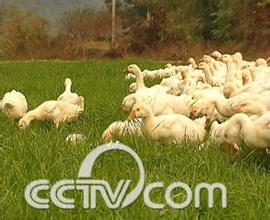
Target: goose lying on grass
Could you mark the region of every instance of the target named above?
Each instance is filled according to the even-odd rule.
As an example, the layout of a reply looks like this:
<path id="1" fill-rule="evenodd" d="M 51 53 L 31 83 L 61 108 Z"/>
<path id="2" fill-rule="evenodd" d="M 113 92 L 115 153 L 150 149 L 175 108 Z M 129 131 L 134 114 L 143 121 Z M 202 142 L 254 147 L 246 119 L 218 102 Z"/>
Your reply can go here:
<path id="1" fill-rule="evenodd" d="M 153 140 L 163 140 L 167 142 L 175 143 L 180 143 L 186 140 L 188 140 L 194 143 L 201 143 L 204 141 L 206 133 L 205 127 L 206 123 L 206 118 L 198 119 L 194 121 L 185 116 L 177 114 L 171 114 L 159 116 L 155 117 L 151 109 L 147 104 L 143 103 L 139 103 L 134 105 L 129 117 L 130 119 L 141 118 L 142 120 L 142 126 L 141 128 L 143 132 Z"/>
<path id="2" fill-rule="evenodd" d="M 5 94 L 3 98 L 0 102 L 0 109 L 5 115 L 11 119 L 18 119 L 20 118 L 27 112 L 28 108 L 27 101 L 24 95 L 20 92 L 18 92 L 14 90 L 12 90 L 12 91 Z"/>
<path id="3" fill-rule="evenodd" d="M 20 119 L 19 124 L 19 128 L 21 129 L 25 129 L 29 126 L 31 122 L 35 120 L 40 121 L 52 121 L 58 129 L 60 123 L 66 122 L 70 122 L 75 120 L 81 115 L 84 110 L 83 106 L 84 100 L 81 96 L 79 105 L 76 105 L 70 104 L 66 102 L 60 101 L 47 101 L 38 106 L 37 108 L 28 112 Z"/>
<path id="4" fill-rule="evenodd" d="M 118 121 L 114 122 L 103 132 L 102 137 L 103 142 L 106 143 L 110 142 L 115 138 L 119 138 L 127 136 L 134 136 L 139 137 L 137 136 L 142 136 L 141 128 L 140 123 L 139 121 L 133 121 L 127 120 L 125 121 Z"/>

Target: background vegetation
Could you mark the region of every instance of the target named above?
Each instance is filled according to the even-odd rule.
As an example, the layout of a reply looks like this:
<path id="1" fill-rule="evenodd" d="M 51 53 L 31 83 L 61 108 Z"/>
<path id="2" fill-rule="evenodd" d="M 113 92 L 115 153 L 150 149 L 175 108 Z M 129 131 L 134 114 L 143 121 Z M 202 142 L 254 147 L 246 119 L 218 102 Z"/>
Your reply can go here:
<path id="1" fill-rule="evenodd" d="M 111 0 L 105 0 L 105 6 L 97 10 L 88 6 L 84 7 L 78 3 L 78 7 L 74 7 L 61 14 L 53 21 L 35 11 L 28 11 L 17 6 L 2 4 L 0 8 L 0 58 L 5 59 L 34 58 L 55 58 L 72 59 L 110 56 L 117 55 L 127 56 L 132 54 L 175 59 L 183 58 L 191 55 L 195 56 L 205 51 L 220 48 L 226 51 L 233 52 L 239 50 L 243 51 L 249 56 L 267 56 L 270 46 L 270 0 L 192 0 L 188 1 L 184 0 L 117 0 L 117 32 L 116 53 L 110 52 L 111 24 Z"/>

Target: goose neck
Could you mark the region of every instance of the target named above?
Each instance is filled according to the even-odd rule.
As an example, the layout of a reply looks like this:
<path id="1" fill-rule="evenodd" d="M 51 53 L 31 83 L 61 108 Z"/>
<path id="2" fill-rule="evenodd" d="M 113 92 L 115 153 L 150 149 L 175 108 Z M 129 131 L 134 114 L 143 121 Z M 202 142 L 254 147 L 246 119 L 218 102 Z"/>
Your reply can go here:
<path id="1" fill-rule="evenodd" d="M 148 131 L 154 130 L 153 129 L 155 125 L 155 117 L 153 113 L 154 112 L 148 111 L 147 114 L 148 115 L 144 117 L 143 120 L 145 126 Z"/>
<path id="2" fill-rule="evenodd" d="M 71 92 L 71 84 L 67 84 L 66 86 L 66 90 L 67 92 Z"/>
<path id="3" fill-rule="evenodd" d="M 252 127 L 251 125 L 251 121 L 249 117 L 245 114 L 238 114 L 236 115 L 235 116 L 235 123 L 238 124 L 241 130 L 242 131 L 244 132 L 248 130 Z"/>
<path id="4" fill-rule="evenodd" d="M 228 109 L 227 100 L 225 98 L 217 97 L 212 100 L 212 101 L 214 105 L 214 106 L 220 114 L 227 117 L 228 115 L 228 111 L 229 113 Z"/>
<path id="5" fill-rule="evenodd" d="M 137 89 L 144 88 L 145 86 L 143 76 L 141 71 L 137 70 L 136 72 L 135 70 L 136 81 Z"/>
<path id="6" fill-rule="evenodd" d="M 205 66 L 203 70 L 204 72 L 207 83 L 212 84 L 213 84 L 213 81 L 211 71 L 209 66 L 207 66 L 209 65 Z"/>
<path id="7" fill-rule="evenodd" d="M 233 70 L 234 70 L 233 66 L 233 62 L 232 60 L 228 60 L 230 61 L 226 62 L 227 71 L 226 78 L 226 83 L 229 82 L 233 81 Z"/>

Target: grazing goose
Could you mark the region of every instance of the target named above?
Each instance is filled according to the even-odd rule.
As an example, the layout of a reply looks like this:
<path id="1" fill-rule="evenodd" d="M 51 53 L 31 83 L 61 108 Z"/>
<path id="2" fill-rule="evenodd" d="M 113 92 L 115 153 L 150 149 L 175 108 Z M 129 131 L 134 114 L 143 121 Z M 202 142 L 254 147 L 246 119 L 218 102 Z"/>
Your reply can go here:
<path id="1" fill-rule="evenodd" d="M 52 121 L 58 129 L 60 123 L 66 122 L 70 122 L 76 120 L 82 113 L 84 109 L 83 108 L 83 101 L 84 103 L 83 97 L 79 98 L 81 103 L 80 105 L 76 105 L 70 104 L 66 102 L 60 101 L 47 101 L 43 103 L 33 110 L 32 110 L 28 112 L 20 119 L 19 124 L 19 128 L 21 129 L 25 129 L 29 126 L 31 122 L 35 120 L 40 121 Z"/>
<path id="2" fill-rule="evenodd" d="M 211 130 L 210 134 L 211 138 L 220 143 L 238 144 L 242 141 L 248 146 L 252 148 L 262 148 L 266 149 L 270 147 L 270 112 L 265 112 L 262 116 L 258 117 L 250 117 L 245 114 L 240 113 L 233 116 L 229 120 L 222 124 L 218 125 L 218 123 L 213 124 Z"/>

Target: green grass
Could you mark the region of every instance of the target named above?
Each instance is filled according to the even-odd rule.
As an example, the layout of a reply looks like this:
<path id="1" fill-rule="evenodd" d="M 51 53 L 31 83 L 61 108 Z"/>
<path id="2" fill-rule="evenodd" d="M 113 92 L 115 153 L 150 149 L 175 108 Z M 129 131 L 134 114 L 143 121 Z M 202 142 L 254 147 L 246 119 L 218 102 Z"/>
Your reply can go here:
<path id="1" fill-rule="evenodd" d="M 144 139 L 126 138 L 120 141 L 133 148 L 141 158 L 144 164 L 146 173 L 146 184 L 158 181 L 164 182 L 166 186 L 175 181 L 183 181 L 192 187 L 201 182 L 221 182 L 228 188 L 228 208 L 222 209 L 218 199 L 213 209 L 206 208 L 206 195 L 202 200 L 202 205 L 201 209 L 195 209 L 193 204 L 183 210 L 175 210 L 166 206 L 164 210 L 152 210 L 144 205 L 142 196 L 132 205 L 125 209 L 109 210 L 99 197 L 98 207 L 94 210 L 84 210 L 81 205 L 81 194 L 71 195 L 76 197 L 77 208 L 73 210 L 62 210 L 52 205 L 50 209 L 46 211 L 36 210 L 27 205 L 23 196 L 26 185 L 36 179 L 49 179 L 51 183 L 64 179 L 76 179 L 80 165 L 85 157 L 93 148 L 101 143 L 100 137 L 105 128 L 112 122 L 116 120 L 122 120 L 127 117 L 120 110 L 122 99 L 127 93 L 129 83 L 123 79 L 122 71 L 129 63 L 137 63 L 144 68 L 159 68 L 164 64 L 148 60 L 128 60 L 124 61 L 54 62 L 13 62 L 0 64 L 0 95 L 14 88 L 24 93 L 31 109 L 46 100 L 56 99 L 63 90 L 63 82 L 66 77 L 72 77 L 74 84 L 74 89 L 84 96 L 86 101 L 86 109 L 81 118 L 76 122 L 62 126 L 57 130 L 49 123 L 33 123 L 26 132 L 20 134 L 16 122 L 9 121 L 4 115 L 0 113 L 0 219 L 45 219 L 49 218 L 58 219 L 125 219 L 270 219 L 270 158 L 263 152 L 246 150 L 241 157 L 234 158 L 207 142 L 208 147 L 199 152 L 196 146 L 188 145 L 184 146 L 164 145 Z M 119 152 L 108 153 L 95 164 L 94 175 L 97 179 L 104 179 L 115 185 L 119 180 L 132 178 L 134 184 L 138 178 L 138 173 L 135 163 L 126 154 Z M 71 133 L 84 133 L 87 137 L 87 143 L 71 146 L 64 142 L 66 136 Z M 152 199 L 157 202 L 165 203 L 164 196 L 164 190 L 153 192 Z M 175 191 L 176 201 L 182 201 L 181 193 Z M 154 82 L 146 82 L 150 85 Z"/>

